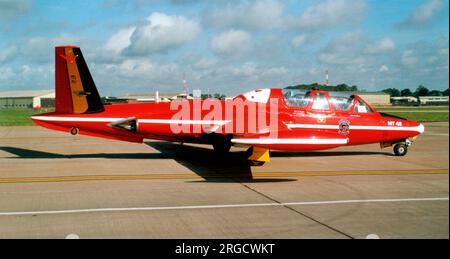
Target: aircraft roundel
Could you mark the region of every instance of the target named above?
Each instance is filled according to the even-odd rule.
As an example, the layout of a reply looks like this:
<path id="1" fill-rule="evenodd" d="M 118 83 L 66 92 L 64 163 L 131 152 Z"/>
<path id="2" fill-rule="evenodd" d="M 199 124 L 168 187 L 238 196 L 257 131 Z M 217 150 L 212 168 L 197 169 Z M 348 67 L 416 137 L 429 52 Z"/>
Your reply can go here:
<path id="1" fill-rule="evenodd" d="M 349 124 L 350 124 L 348 120 L 340 120 L 339 123 L 339 133 L 344 134 L 348 134 L 349 130 Z"/>

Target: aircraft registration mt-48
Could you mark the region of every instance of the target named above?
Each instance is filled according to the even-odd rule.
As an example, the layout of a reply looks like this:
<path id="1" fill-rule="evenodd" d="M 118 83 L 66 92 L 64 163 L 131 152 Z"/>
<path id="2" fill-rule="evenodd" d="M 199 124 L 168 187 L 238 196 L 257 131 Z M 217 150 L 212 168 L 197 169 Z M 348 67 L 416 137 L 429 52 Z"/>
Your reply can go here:
<path id="1" fill-rule="evenodd" d="M 270 160 L 268 150 L 309 151 L 329 149 L 342 146 L 378 143 L 383 147 L 394 146 L 394 153 L 398 156 L 404 156 L 413 140 L 424 131 L 424 126 L 418 122 L 378 112 L 359 96 L 318 90 L 302 91 L 275 88 L 257 90 L 237 96 L 231 101 L 185 100 L 181 101 L 103 105 L 84 58 L 79 47 L 73 46 L 57 46 L 55 50 L 55 88 L 56 92 L 55 105 L 55 112 L 36 115 L 31 118 L 36 124 L 50 129 L 97 137 L 141 143 L 145 138 L 178 142 L 211 144 L 219 154 L 227 153 L 232 145 L 249 147 L 249 161 L 255 165 L 260 165 Z M 227 103 L 239 100 L 243 103 L 253 103 L 267 106 L 264 110 L 258 109 L 257 114 L 250 114 L 251 108 L 235 108 L 229 117 L 211 116 L 212 108 L 219 108 L 219 115 L 225 114 Z M 247 119 L 252 117 L 265 118 L 276 118 L 276 122 L 268 126 L 259 124 L 249 131 Z M 174 104 L 188 109 L 187 114 L 192 117 L 179 117 L 180 109 L 173 109 Z M 244 115 L 244 127 L 236 126 L 237 111 Z M 185 130 L 174 131 L 175 126 L 181 127 Z"/>

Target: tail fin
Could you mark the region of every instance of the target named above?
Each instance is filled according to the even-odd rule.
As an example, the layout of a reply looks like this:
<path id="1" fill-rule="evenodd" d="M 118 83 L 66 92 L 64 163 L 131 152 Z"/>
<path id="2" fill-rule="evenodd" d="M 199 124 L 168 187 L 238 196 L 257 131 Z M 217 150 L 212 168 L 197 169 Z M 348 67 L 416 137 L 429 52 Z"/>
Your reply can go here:
<path id="1" fill-rule="evenodd" d="M 56 93 L 55 104 L 56 113 L 63 113 L 68 114 L 73 113 L 77 114 L 88 113 L 95 113 L 104 111 L 104 108 L 92 77 L 79 47 L 73 46 L 59 46 L 55 48 L 55 89 Z"/>

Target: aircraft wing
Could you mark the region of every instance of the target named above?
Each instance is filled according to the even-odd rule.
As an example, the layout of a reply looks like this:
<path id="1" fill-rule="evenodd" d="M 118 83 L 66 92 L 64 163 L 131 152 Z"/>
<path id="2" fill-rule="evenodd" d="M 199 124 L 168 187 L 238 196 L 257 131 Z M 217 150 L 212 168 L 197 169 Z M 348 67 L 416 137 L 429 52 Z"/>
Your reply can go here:
<path id="1" fill-rule="evenodd" d="M 231 141 L 235 144 L 258 147 L 277 150 L 277 149 L 286 150 L 313 150 L 333 148 L 347 144 L 349 140 L 347 137 L 343 136 L 336 132 L 336 134 L 318 131 L 294 131 L 285 130 L 277 132 L 279 134 L 251 134 L 233 138 Z"/>

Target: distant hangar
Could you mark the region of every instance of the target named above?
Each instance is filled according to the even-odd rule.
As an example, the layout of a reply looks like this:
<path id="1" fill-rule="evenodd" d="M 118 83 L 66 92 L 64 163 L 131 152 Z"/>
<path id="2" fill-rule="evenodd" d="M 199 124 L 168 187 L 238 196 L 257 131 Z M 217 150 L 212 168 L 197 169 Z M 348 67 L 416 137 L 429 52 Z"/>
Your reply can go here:
<path id="1" fill-rule="evenodd" d="M 54 108 L 55 94 L 55 90 L 25 90 L 23 91 L 0 91 L 0 108 L 31 108 L 35 109 L 48 108 Z M 358 95 L 372 105 L 378 106 L 389 105 L 404 105 L 410 103 L 414 103 L 418 105 L 448 105 L 449 101 L 449 96 L 420 96 L 419 98 L 413 97 L 390 97 L 390 95 L 382 92 L 362 92 L 343 92 L 345 93 Z M 188 96 L 184 93 L 157 93 L 129 94 L 119 98 L 104 97 L 102 98 L 105 103 L 123 103 L 146 102 L 150 102 L 158 100 L 162 102 L 183 99 L 191 99 L 194 97 Z"/>
<path id="2" fill-rule="evenodd" d="M 360 92 L 354 92 L 353 94 L 357 95 L 364 99 L 367 102 L 372 105 L 390 105 L 391 103 L 390 99 L 390 95 L 382 92 L 366 92 L 362 91 Z"/>
<path id="3" fill-rule="evenodd" d="M 54 107 L 55 95 L 55 90 L 33 90 L 31 91 L 8 91 L 0 92 L 0 108 L 30 108 L 37 109 L 46 108 L 50 108 Z"/>
<path id="4" fill-rule="evenodd" d="M 34 90 L 32 91 L 10 91 L 0 92 L 0 108 L 32 108 L 36 109 L 45 108 L 54 108 L 55 90 Z M 127 94 L 126 96 L 119 98 L 111 98 L 105 97 L 105 103 L 119 103 L 138 102 L 155 101 L 158 99 L 161 101 L 169 101 L 179 99 L 192 99 L 192 97 L 182 93 L 148 93 L 144 94 Z M 380 92 L 355 92 L 354 94 L 359 95 L 368 102 L 373 105 L 390 105 L 390 95 Z"/>

